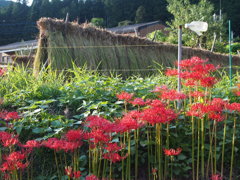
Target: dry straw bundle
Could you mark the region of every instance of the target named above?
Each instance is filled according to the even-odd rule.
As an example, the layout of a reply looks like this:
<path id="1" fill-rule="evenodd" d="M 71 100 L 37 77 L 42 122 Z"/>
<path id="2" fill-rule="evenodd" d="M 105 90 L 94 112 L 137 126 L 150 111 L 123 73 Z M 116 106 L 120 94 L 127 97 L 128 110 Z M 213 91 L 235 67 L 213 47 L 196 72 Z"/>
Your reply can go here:
<path id="1" fill-rule="evenodd" d="M 62 20 L 47 18 L 41 18 L 38 22 L 38 26 L 40 30 L 40 35 L 38 44 L 38 48 L 34 63 L 34 67 L 36 74 L 41 69 L 42 65 L 49 65 L 54 69 L 61 70 L 71 68 L 75 64 L 78 66 L 82 66 L 86 65 L 89 69 L 107 70 L 109 72 L 120 71 L 125 77 L 134 73 L 140 73 L 141 75 L 145 75 L 149 74 L 150 70 L 155 68 L 157 63 L 166 67 L 173 66 L 173 65 L 177 58 L 177 46 L 175 45 L 163 43 L 157 43 L 143 38 L 135 37 L 128 35 L 118 35 L 102 29 L 96 28 L 88 24 L 84 24 L 80 25 L 76 23 L 65 22 Z M 206 50 L 196 49 L 187 47 L 183 47 L 183 58 L 188 58 L 192 56 L 198 56 L 202 58 L 207 58 L 211 63 L 218 64 L 226 67 L 228 64 L 228 56 L 211 52 Z M 233 65 L 239 65 L 239 57 L 235 56 L 233 59 Z"/>

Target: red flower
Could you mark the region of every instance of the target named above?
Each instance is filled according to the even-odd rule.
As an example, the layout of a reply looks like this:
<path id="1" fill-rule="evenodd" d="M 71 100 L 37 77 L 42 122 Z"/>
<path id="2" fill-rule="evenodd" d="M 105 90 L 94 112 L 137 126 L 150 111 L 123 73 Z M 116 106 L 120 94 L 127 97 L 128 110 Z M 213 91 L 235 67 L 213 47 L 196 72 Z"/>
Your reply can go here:
<path id="1" fill-rule="evenodd" d="M 20 119 L 20 115 L 19 117 L 18 112 L 8 112 L 5 117 L 4 119 L 6 120 L 19 119 Z"/>
<path id="2" fill-rule="evenodd" d="M 121 156 L 117 153 L 105 153 L 103 156 L 104 159 L 108 159 L 109 160 L 113 163 L 115 163 L 124 159 L 128 156 L 127 155 L 123 156 Z"/>
<path id="3" fill-rule="evenodd" d="M 217 174 L 213 174 L 211 177 L 211 180 L 222 180 L 222 179 L 221 175 Z"/>
<path id="4" fill-rule="evenodd" d="M 81 130 L 69 130 L 65 135 L 68 141 L 81 141 L 84 137 L 84 132 Z"/>
<path id="5" fill-rule="evenodd" d="M 72 167 L 68 166 L 66 167 L 65 168 L 65 174 L 71 178 L 73 177 L 73 174 Z"/>
<path id="6" fill-rule="evenodd" d="M 2 76 L 6 74 L 7 70 L 6 68 L 0 68 L 0 76 Z"/>
<path id="7" fill-rule="evenodd" d="M 178 69 L 167 69 L 167 71 L 165 73 L 166 76 L 177 76 L 178 74 Z"/>
<path id="8" fill-rule="evenodd" d="M 105 149 L 109 152 L 117 152 L 121 150 L 123 148 L 117 145 L 119 144 L 115 143 L 107 143 L 107 146 L 103 148 Z"/>
<path id="9" fill-rule="evenodd" d="M 94 129 L 100 129 L 104 131 L 110 131 L 112 129 L 113 123 L 112 123 L 109 121 L 101 117 L 97 116 L 89 116 L 88 118 L 87 116 L 86 122 L 86 126 L 91 128 Z"/>
<path id="10" fill-rule="evenodd" d="M 3 111 L 1 112 L 0 113 L 0 119 L 5 119 L 5 118 L 8 113 L 8 111 Z"/>
<path id="11" fill-rule="evenodd" d="M 198 91 L 196 91 L 189 93 L 189 96 L 194 97 L 204 97 L 206 95 L 202 92 Z"/>
<path id="12" fill-rule="evenodd" d="M 125 92 L 121 92 L 121 93 L 116 95 L 119 100 L 123 100 L 127 101 L 131 100 L 134 94 L 130 93 L 132 94 Z"/>
<path id="13" fill-rule="evenodd" d="M 156 175 L 157 172 L 157 168 L 152 168 L 152 174 L 155 175 Z"/>
<path id="14" fill-rule="evenodd" d="M 15 145 L 19 143 L 19 140 L 16 138 L 9 138 L 11 139 L 2 140 L 2 143 L 4 147 L 9 147 Z"/>
<path id="15" fill-rule="evenodd" d="M 177 118 L 177 115 L 173 110 L 165 108 L 166 107 L 154 107 L 150 108 L 143 110 L 142 115 L 142 119 L 147 122 L 153 125 L 157 123 L 168 123 Z"/>
<path id="16" fill-rule="evenodd" d="M 202 78 L 200 81 L 201 85 L 204 87 L 211 87 L 215 84 L 217 83 L 217 82 L 216 78 L 212 77 L 204 77 L 206 78 Z"/>
<path id="17" fill-rule="evenodd" d="M 20 160 L 24 160 L 26 157 L 26 155 L 25 154 L 18 151 L 14 152 L 13 152 L 6 157 L 6 160 L 9 161 L 16 162 Z"/>
<path id="18" fill-rule="evenodd" d="M 38 141 L 32 140 L 28 140 L 30 141 L 27 141 L 25 145 L 22 145 L 22 147 L 29 148 L 37 148 L 41 146 L 41 145 Z"/>
<path id="19" fill-rule="evenodd" d="M 80 177 L 81 177 L 81 171 L 76 171 L 74 172 L 73 173 L 73 177 L 76 179 Z"/>
<path id="20" fill-rule="evenodd" d="M 137 129 L 143 126 L 144 124 L 141 117 L 141 113 L 137 111 L 131 111 L 124 115 L 124 117 L 116 124 L 120 127 L 122 127 L 122 131 L 124 132 L 129 131 L 135 129 Z"/>
<path id="21" fill-rule="evenodd" d="M 145 102 L 144 101 L 142 98 L 136 98 L 132 101 L 130 101 L 131 104 L 137 106 L 135 105 L 142 106 L 143 106 L 147 103 Z"/>
<path id="22" fill-rule="evenodd" d="M 173 100 L 178 100 L 185 99 L 187 96 L 184 94 L 180 92 L 175 91 L 177 90 L 170 89 L 169 90 L 163 91 L 160 96 L 161 99 L 175 101 Z"/>
<path id="23" fill-rule="evenodd" d="M 177 150 L 173 149 L 167 149 L 163 148 L 164 152 L 166 156 L 175 156 L 179 155 L 182 151 L 182 149 L 180 148 L 175 149 Z"/>
<path id="24" fill-rule="evenodd" d="M 99 180 L 99 178 L 98 178 L 94 175 L 88 175 L 86 178 L 86 180 Z"/>
<path id="25" fill-rule="evenodd" d="M 232 103 L 228 105 L 227 108 L 227 109 L 231 111 L 235 111 L 240 112 L 240 103 Z"/>
<path id="26" fill-rule="evenodd" d="M 206 114 L 205 109 L 206 109 L 204 104 L 202 103 L 195 103 L 197 104 L 193 104 L 190 108 L 190 110 L 185 114 L 189 116 L 193 116 L 201 118 L 205 115 L 205 112 Z"/>
<path id="27" fill-rule="evenodd" d="M 88 135 L 88 139 L 89 137 L 90 141 L 97 144 L 98 143 L 106 143 L 110 141 L 110 136 L 106 134 L 105 133 L 105 132 L 99 129 L 95 129 L 97 130 L 92 130 Z"/>

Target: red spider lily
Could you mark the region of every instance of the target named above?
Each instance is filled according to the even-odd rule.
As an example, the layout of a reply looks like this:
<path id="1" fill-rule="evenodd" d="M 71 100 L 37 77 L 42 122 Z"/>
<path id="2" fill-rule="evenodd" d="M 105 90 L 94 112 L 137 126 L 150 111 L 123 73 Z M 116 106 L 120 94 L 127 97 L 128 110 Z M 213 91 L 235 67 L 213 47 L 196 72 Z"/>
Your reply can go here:
<path id="1" fill-rule="evenodd" d="M 99 129 L 95 129 L 97 130 L 93 130 L 89 133 L 88 134 L 88 138 L 90 141 L 91 142 L 96 143 L 94 144 L 101 143 L 106 143 L 110 141 L 111 140 L 109 135 L 108 135 L 103 131 Z"/>
<path id="2" fill-rule="evenodd" d="M 201 118 L 205 116 L 206 112 L 205 108 L 206 110 L 206 108 L 204 104 L 202 103 L 195 103 L 197 104 L 193 104 L 190 108 L 190 110 L 185 114 L 188 116 L 192 116 Z"/>
<path id="3" fill-rule="evenodd" d="M 81 177 L 81 171 L 76 171 L 74 172 L 73 173 L 73 177 L 76 179 L 80 177 Z"/>
<path id="4" fill-rule="evenodd" d="M 149 104 L 149 106 L 154 107 L 164 108 L 165 106 L 165 104 L 161 101 L 157 99 L 153 100 L 147 104 Z"/>
<path id="5" fill-rule="evenodd" d="M 6 120 L 20 119 L 20 117 L 18 113 L 19 112 L 8 112 L 4 118 Z"/>
<path id="6" fill-rule="evenodd" d="M 173 110 L 162 107 L 152 107 L 154 108 L 150 108 L 143 110 L 142 115 L 142 119 L 147 122 L 153 125 L 157 123 L 168 123 L 177 118 L 177 115 Z"/>
<path id="7" fill-rule="evenodd" d="M 92 175 L 88 175 L 86 178 L 86 180 L 98 180 L 100 179 L 96 177 L 98 176 Z"/>
<path id="8" fill-rule="evenodd" d="M 0 76 L 4 76 L 6 74 L 7 70 L 6 68 L 0 68 Z"/>
<path id="9" fill-rule="evenodd" d="M 204 60 L 198 57 L 193 57 L 190 59 L 182 60 L 180 63 L 181 68 L 186 69 L 188 69 L 189 68 L 197 65 L 206 63 L 208 60 Z"/>
<path id="10" fill-rule="evenodd" d="M 66 167 L 65 168 L 65 174 L 71 178 L 73 177 L 73 174 L 72 167 L 68 166 Z"/>
<path id="11" fill-rule="evenodd" d="M 152 174 L 155 175 L 156 175 L 157 172 L 157 168 L 152 168 Z"/>
<path id="12" fill-rule="evenodd" d="M 189 79 L 184 82 L 181 83 L 185 86 L 194 87 L 198 86 L 198 81 L 197 80 Z"/>
<path id="13" fill-rule="evenodd" d="M 83 142 L 71 142 L 64 140 L 60 139 L 60 140 L 56 138 L 50 138 L 46 141 L 42 142 L 42 145 L 51 149 L 53 149 L 57 151 L 64 150 L 65 152 L 69 152 L 69 151 L 71 152 L 80 147 L 81 147 L 82 143 Z"/>
<path id="14" fill-rule="evenodd" d="M 0 131 L 0 141 L 6 141 L 4 140 L 11 139 L 13 136 L 14 138 L 14 135 L 4 131 Z"/>
<path id="15" fill-rule="evenodd" d="M 122 91 L 124 92 L 120 92 L 122 93 L 116 95 L 119 100 L 121 100 L 130 101 L 132 98 L 134 94 L 130 93 L 132 94 Z"/>
<path id="16" fill-rule="evenodd" d="M 122 127 L 123 132 L 125 132 L 135 129 L 137 129 L 143 126 L 144 124 L 141 117 L 141 113 L 137 111 L 131 111 L 124 115 L 124 117 L 119 121 L 118 121 L 117 125 L 121 127 Z"/>
<path id="17" fill-rule="evenodd" d="M 7 160 L 1 165 L 0 170 L 1 171 L 3 172 L 8 171 L 12 171 L 20 169 L 22 169 L 22 170 L 26 168 L 29 164 L 28 162 L 24 163 L 22 162 L 26 160 L 26 154 L 18 151 L 17 152 L 13 152 L 4 158 L 4 160 Z"/>
<path id="18" fill-rule="evenodd" d="M 194 97 L 204 97 L 206 95 L 202 92 L 198 91 L 196 91 L 189 93 L 189 96 Z"/>
<path id="19" fill-rule="evenodd" d="M 231 111 L 235 111 L 240 112 L 240 103 L 232 103 L 228 105 L 227 108 L 227 109 Z"/>
<path id="20" fill-rule="evenodd" d="M 130 101 L 131 104 L 135 106 L 143 106 L 147 103 L 141 98 L 136 98 L 132 101 Z"/>
<path id="21" fill-rule="evenodd" d="M 217 174 L 213 174 L 210 179 L 213 180 L 221 180 L 224 179 L 220 176 L 222 175 Z"/>
<path id="22" fill-rule="evenodd" d="M 85 135 L 83 131 L 81 130 L 69 130 L 65 135 L 68 141 L 81 141 L 84 137 Z"/>
<path id="23" fill-rule="evenodd" d="M 164 152 L 165 155 L 168 156 L 175 156 L 179 155 L 182 151 L 182 149 L 180 148 L 175 149 L 177 150 L 173 149 L 167 149 L 163 148 Z"/>
<path id="24" fill-rule="evenodd" d="M 86 120 L 86 126 L 91 128 L 94 129 L 100 129 L 104 131 L 108 131 L 112 129 L 113 123 L 112 123 L 109 121 L 101 117 L 97 116 L 89 116 Z"/>
<path id="25" fill-rule="evenodd" d="M 2 140 L 2 143 L 4 147 L 8 147 L 13 146 L 19 143 L 19 140 L 18 139 L 14 137 L 15 138 L 13 138 Z"/>
<path id="26" fill-rule="evenodd" d="M 26 158 L 26 154 L 18 151 L 14 152 L 13 152 L 6 157 L 4 158 L 8 161 L 16 162 L 20 160 L 24 160 Z"/>
<path id="27" fill-rule="evenodd" d="M 168 90 L 168 87 L 164 85 L 165 86 L 159 86 L 155 87 L 155 89 L 150 92 L 161 93 L 164 91 Z"/>
<path id="28" fill-rule="evenodd" d="M 163 91 L 160 96 L 161 99 L 173 101 L 176 100 L 186 99 L 187 96 L 184 94 L 180 92 L 175 91 L 177 90 L 170 89 L 166 91 Z"/>
<path id="29" fill-rule="evenodd" d="M 212 87 L 215 83 L 216 85 L 217 81 L 216 78 L 212 77 L 207 77 L 200 79 L 200 82 L 203 87 Z"/>
<path id="30" fill-rule="evenodd" d="M 3 111 L 1 112 L 0 113 L 0 119 L 5 119 L 5 118 L 8 113 L 8 111 Z"/>
<path id="31" fill-rule="evenodd" d="M 109 152 L 117 152 L 121 150 L 123 148 L 117 145 L 119 144 L 115 143 L 108 143 L 106 144 L 107 146 L 103 148 L 105 149 Z"/>
<path id="32" fill-rule="evenodd" d="M 125 156 L 121 156 L 117 153 L 106 153 L 103 155 L 103 159 L 105 159 L 109 160 L 113 163 L 115 163 L 124 159 L 127 157 L 127 153 Z"/>
<path id="33" fill-rule="evenodd" d="M 35 140 L 31 140 L 27 141 L 25 145 L 22 145 L 22 147 L 27 148 L 37 148 L 41 146 L 41 143 Z"/>
<path id="34" fill-rule="evenodd" d="M 166 76 L 177 76 L 178 74 L 178 70 L 176 69 L 167 69 L 167 71 L 165 73 Z"/>

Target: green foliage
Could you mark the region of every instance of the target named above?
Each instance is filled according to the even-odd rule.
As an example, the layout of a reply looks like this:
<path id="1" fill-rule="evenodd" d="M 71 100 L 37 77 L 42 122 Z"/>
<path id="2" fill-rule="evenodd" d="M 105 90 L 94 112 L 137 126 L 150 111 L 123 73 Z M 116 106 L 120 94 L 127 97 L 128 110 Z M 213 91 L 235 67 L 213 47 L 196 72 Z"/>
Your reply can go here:
<path id="1" fill-rule="evenodd" d="M 209 27 L 208 26 L 208 31 L 206 32 L 200 37 L 194 32 L 188 29 L 183 28 L 183 39 L 184 45 L 195 47 L 199 47 L 198 46 L 210 49 L 213 39 L 213 37 L 214 31 L 219 37 L 221 33 L 223 37 L 226 29 L 224 25 L 223 20 L 214 21 L 213 18 L 214 10 L 214 6 L 210 1 L 206 0 L 201 0 L 197 3 L 195 4 L 191 4 L 189 0 L 167 0 L 169 4 L 167 7 L 168 11 L 174 16 L 174 19 L 167 23 L 170 26 L 169 31 L 170 31 L 168 41 L 172 43 L 176 43 L 177 39 L 178 32 L 178 27 L 185 24 L 189 23 L 193 21 L 203 21 L 208 23 Z"/>
<path id="2" fill-rule="evenodd" d="M 137 10 L 136 9 L 135 23 L 141 23 L 145 21 L 146 19 L 146 11 L 144 6 L 139 6 Z"/>
<path id="3" fill-rule="evenodd" d="M 129 20 L 125 20 L 120 22 L 119 21 L 118 26 L 124 26 L 133 24 L 133 22 Z"/>
<path id="4" fill-rule="evenodd" d="M 231 49 L 234 54 L 237 54 L 237 51 L 240 51 L 240 43 L 234 43 L 231 45 Z M 225 48 L 225 52 L 229 52 L 229 46 L 228 44 Z"/>
<path id="5" fill-rule="evenodd" d="M 165 42 L 167 39 L 168 38 L 166 34 L 161 30 L 156 30 L 158 31 L 155 31 L 151 33 L 150 32 L 147 36 L 148 39 L 153 40 L 159 42 Z"/>
<path id="6" fill-rule="evenodd" d="M 104 19 L 102 18 L 92 18 L 90 22 L 92 22 L 90 23 L 97 27 L 103 27 L 104 25 Z"/>

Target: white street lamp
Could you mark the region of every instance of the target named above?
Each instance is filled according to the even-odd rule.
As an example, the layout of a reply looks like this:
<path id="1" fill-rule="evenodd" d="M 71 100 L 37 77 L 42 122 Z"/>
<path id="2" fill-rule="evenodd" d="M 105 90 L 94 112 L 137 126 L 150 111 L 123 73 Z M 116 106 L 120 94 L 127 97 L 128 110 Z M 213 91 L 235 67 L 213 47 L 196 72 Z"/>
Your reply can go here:
<path id="1" fill-rule="evenodd" d="M 198 34 L 198 36 L 201 36 L 202 34 L 202 32 L 206 32 L 208 28 L 208 23 L 200 21 L 194 21 L 188 24 L 185 24 L 185 28 L 188 28 Z M 182 57 L 182 25 L 179 26 L 178 37 L 178 92 L 182 91 L 181 90 L 181 83 L 180 70 L 181 72 L 180 64 Z M 178 108 L 180 109 L 181 104 L 179 99 L 178 104 Z"/>

